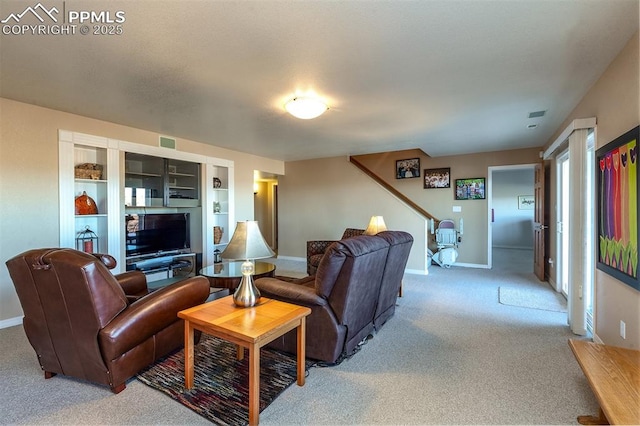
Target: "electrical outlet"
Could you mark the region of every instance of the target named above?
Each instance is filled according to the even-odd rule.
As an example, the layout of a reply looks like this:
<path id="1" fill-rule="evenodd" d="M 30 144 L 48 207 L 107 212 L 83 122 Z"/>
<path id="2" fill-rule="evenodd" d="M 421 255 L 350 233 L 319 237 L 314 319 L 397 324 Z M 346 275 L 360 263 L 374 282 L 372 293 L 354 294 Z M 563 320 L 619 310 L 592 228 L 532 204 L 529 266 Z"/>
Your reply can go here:
<path id="1" fill-rule="evenodd" d="M 620 323 L 620 336 L 624 339 L 626 339 L 626 326 L 625 322 L 621 320 Z"/>

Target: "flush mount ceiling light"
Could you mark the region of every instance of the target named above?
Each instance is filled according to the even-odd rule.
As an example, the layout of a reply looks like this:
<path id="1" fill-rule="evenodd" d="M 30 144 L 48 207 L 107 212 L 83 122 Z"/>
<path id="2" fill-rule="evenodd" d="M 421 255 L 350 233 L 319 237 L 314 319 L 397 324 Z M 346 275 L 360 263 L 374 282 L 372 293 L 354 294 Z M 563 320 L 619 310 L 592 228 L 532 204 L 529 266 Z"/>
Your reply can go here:
<path id="1" fill-rule="evenodd" d="M 285 110 L 295 117 L 302 119 L 312 119 L 321 115 L 328 110 L 327 104 L 323 101 L 316 97 L 307 95 L 302 95 L 294 97 L 285 103 Z"/>

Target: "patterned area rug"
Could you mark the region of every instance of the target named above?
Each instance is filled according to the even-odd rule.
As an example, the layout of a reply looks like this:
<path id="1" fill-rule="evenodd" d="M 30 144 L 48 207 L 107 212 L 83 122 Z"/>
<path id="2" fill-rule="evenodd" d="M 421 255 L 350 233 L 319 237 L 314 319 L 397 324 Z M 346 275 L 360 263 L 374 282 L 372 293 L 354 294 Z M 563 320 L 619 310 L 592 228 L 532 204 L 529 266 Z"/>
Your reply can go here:
<path id="1" fill-rule="evenodd" d="M 194 388 L 187 391 L 184 387 L 184 351 L 181 350 L 163 359 L 137 375 L 137 379 L 149 386 L 168 394 L 172 398 L 214 423 L 220 425 L 246 425 L 248 421 L 248 353 L 241 362 L 236 359 L 236 349 L 234 345 L 219 339 L 203 334 L 199 344 L 195 348 L 194 373 Z M 296 361 L 294 356 L 262 347 L 260 362 L 260 411 L 264 410 L 270 403 L 296 380 Z"/>

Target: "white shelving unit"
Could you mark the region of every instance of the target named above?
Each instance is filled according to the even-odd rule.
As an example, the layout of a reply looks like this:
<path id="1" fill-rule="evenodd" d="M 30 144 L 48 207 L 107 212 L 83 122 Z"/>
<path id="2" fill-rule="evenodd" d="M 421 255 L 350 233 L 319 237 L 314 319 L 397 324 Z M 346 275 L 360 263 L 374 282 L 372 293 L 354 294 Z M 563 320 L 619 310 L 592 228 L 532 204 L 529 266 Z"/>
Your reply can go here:
<path id="1" fill-rule="evenodd" d="M 235 228 L 234 215 L 234 161 L 158 147 L 88 135 L 64 130 L 59 130 L 60 247 L 76 248 L 76 236 L 88 226 L 97 234 L 99 246 L 94 252 L 108 253 L 116 258 L 118 265 L 114 272 L 123 272 L 126 265 L 124 239 L 125 212 L 157 207 L 155 205 L 125 207 L 125 179 L 144 179 L 142 173 L 162 174 L 133 168 L 125 160 L 125 152 L 168 159 L 168 165 L 176 168 L 167 168 L 168 188 L 180 192 L 182 198 L 171 198 L 158 206 L 167 212 L 188 209 L 195 218 L 191 226 L 201 228 L 197 241 L 192 238 L 192 252 L 202 252 L 202 266 L 213 265 L 213 253 L 216 247 L 223 250 Z M 103 165 L 103 175 L 101 180 L 74 179 L 74 166 L 83 163 L 95 163 Z M 75 197 L 81 195 L 84 190 L 98 205 L 98 215 L 75 216 Z M 214 247 L 213 226 L 219 226 L 225 229 L 221 243 Z M 201 173 L 185 170 L 187 164 L 183 162 L 200 164 Z M 220 202 L 221 212 L 214 214 L 213 201 Z M 213 177 L 221 180 L 220 188 L 213 188 Z M 200 190 L 193 183 L 193 177 L 200 180 Z M 185 198 L 194 193 L 193 199 Z"/>
<path id="2" fill-rule="evenodd" d="M 204 181 L 204 186 L 207 199 L 205 203 L 203 203 L 206 207 L 209 226 L 207 233 L 206 240 L 211 242 L 212 248 L 207 254 L 206 260 L 203 256 L 203 266 L 207 266 L 213 264 L 213 252 L 216 248 L 222 252 L 228 243 L 235 229 L 234 212 L 234 191 L 232 178 L 234 169 L 233 162 L 228 162 L 222 163 L 219 161 L 207 164 Z M 220 226 L 223 230 L 221 241 L 217 244 L 214 243 L 214 226 Z M 215 179 L 219 180 L 219 188 L 214 183 Z"/>
<path id="3" fill-rule="evenodd" d="M 98 247 L 93 248 L 94 252 L 108 253 L 114 256 L 118 262 L 117 273 L 122 269 L 121 254 L 120 212 L 119 191 L 120 186 L 118 141 L 77 133 L 60 130 L 59 135 L 59 188 L 60 210 L 60 247 L 76 248 L 76 238 L 78 233 L 88 228 L 98 236 Z M 103 170 L 101 179 L 96 180 L 75 178 L 75 166 L 85 163 L 102 164 Z M 75 199 L 84 192 L 94 200 L 98 209 L 98 214 L 82 215 L 75 215 Z"/>

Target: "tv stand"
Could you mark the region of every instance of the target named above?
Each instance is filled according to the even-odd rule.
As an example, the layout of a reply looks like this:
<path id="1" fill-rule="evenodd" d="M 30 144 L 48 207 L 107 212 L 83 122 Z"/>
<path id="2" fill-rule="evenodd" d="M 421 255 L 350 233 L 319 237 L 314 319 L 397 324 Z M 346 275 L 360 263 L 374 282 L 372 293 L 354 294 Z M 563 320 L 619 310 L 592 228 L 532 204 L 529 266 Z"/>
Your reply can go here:
<path id="1" fill-rule="evenodd" d="M 170 254 L 165 253 L 153 255 L 132 257 L 127 259 L 126 264 L 126 270 L 138 270 L 142 272 L 146 275 L 149 289 L 156 289 L 195 275 L 197 270 L 196 265 L 196 253 L 178 253 Z"/>

